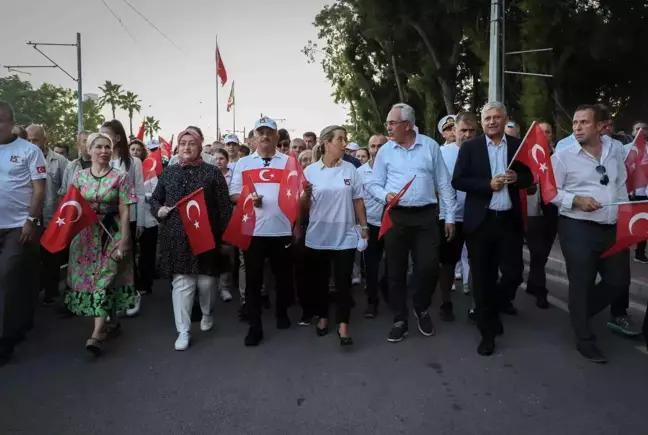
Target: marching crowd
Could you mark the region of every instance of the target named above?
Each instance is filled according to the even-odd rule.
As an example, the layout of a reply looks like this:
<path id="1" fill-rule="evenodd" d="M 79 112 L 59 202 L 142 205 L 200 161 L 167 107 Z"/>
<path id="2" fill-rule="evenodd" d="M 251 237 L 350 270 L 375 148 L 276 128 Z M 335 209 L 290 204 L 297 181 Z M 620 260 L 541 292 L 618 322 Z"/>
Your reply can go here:
<path id="1" fill-rule="evenodd" d="M 316 336 L 324 337 L 334 328 L 343 347 L 353 346 L 350 325 L 355 301 L 352 288 L 365 280 L 364 318 L 376 318 L 381 300 L 392 311 L 393 323 L 386 340 L 396 344 L 409 333 L 408 281 L 413 288 L 411 299 L 415 327 L 424 337 L 436 334 L 430 311 L 435 288 L 440 290 L 439 318 L 444 322 L 456 319 L 451 298 L 457 276 L 463 276 L 463 292 L 472 294 L 473 306 L 469 313 L 482 335 L 476 352 L 490 356 L 504 330 L 500 315 L 516 315 L 515 295 L 524 280 L 523 245 L 528 244 L 531 261 L 525 290 L 536 298 L 538 308 L 548 309 L 545 266 L 557 234 L 566 262 L 569 281 L 569 313 L 578 351 L 592 362 L 606 362 L 590 326 L 590 318 L 610 306 L 609 327 L 632 338 L 643 332 L 628 315 L 630 277 L 629 250 L 599 258 L 615 242 L 618 202 L 628 201 L 624 146 L 614 139 L 610 114 L 602 105 L 581 105 L 573 115 L 573 135 L 554 145 L 551 124 L 541 123 L 554 155 L 540 157 L 553 166 L 557 194 L 549 205 L 541 200 L 537 178 L 528 166 L 514 157 L 521 145 L 519 125 L 509 119 L 504 104 L 489 101 L 478 115 L 467 112 L 443 117 L 438 126 L 444 145 L 418 131 L 414 109 L 405 104 L 395 104 L 386 117 L 387 137 L 378 131 L 364 147 L 348 142 L 345 127 L 334 125 L 293 139 L 270 118 L 259 118 L 246 144 L 234 134 L 208 145 L 199 127 L 190 126 L 177 135 L 175 155 L 167 155 L 157 176 L 148 176 L 147 158 L 162 146 L 158 140 L 144 142 L 126 134 L 119 120 L 108 121 L 96 132 L 78 133 L 78 158 L 68 162 L 65 147 L 49 148 L 43 126 L 18 127 L 12 105 L 0 101 L 0 365 L 8 360 L 34 324 L 34 310 L 42 289 L 42 305 L 59 305 L 65 313 L 94 319 L 85 348 L 97 356 L 121 331 L 120 316 L 135 316 L 157 277 L 170 282 L 177 335 L 175 350 L 186 350 L 190 344 L 193 313 L 199 313 L 201 331 L 211 331 L 214 321 L 212 313 L 216 295 L 229 302 L 237 285 L 240 302 L 239 317 L 250 325 L 243 344 L 257 347 L 263 340 L 262 312 L 273 292 L 276 328 L 291 328 L 288 307 L 297 301 L 302 310 L 299 326 L 315 325 Z M 64 228 L 84 221 L 96 216 L 61 249 L 44 249 L 40 244 L 45 228 Z M 214 243 L 198 253 L 187 226 L 214 239 Z M 59 273 L 62 265 L 67 264 L 66 290 L 59 295 Z M 635 261 L 646 263 L 645 243 L 635 251 Z M 648 132 L 647 123 L 636 122 L 632 133 Z M 632 196 L 645 200 L 645 191 L 637 189 Z M 184 201 L 199 191 L 200 198 Z M 75 211 L 62 218 L 65 208 Z"/>

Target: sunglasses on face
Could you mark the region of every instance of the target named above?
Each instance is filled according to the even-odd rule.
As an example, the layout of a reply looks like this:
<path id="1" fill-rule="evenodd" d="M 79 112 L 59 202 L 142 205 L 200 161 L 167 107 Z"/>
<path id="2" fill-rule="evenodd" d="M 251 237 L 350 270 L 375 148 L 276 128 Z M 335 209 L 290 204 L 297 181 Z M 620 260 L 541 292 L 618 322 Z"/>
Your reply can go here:
<path id="1" fill-rule="evenodd" d="M 606 173 L 606 168 L 602 165 L 598 165 L 595 169 L 598 174 L 601 175 L 600 182 L 600 184 L 606 186 L 608 185 L 610 180 L 608 175 Z"/>

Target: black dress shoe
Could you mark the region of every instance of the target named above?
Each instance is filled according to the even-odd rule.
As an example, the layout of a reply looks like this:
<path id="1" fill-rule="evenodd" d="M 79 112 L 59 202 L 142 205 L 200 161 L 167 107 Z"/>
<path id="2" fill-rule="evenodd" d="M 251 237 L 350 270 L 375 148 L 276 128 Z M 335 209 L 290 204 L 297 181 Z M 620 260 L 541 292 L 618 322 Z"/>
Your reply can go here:
<path id="1" fill-rule="evenodd" d="M 517 310 L 513 304 L 510 301 L 505 303 L 500 307 L 499 312 L 504 314 L 511 315 L 517 315 Z"/>
<path id="2" fill-rule="evenodd" d="M 377 317 L 377 305 L 375 304 L 368 304 L 368 305 L 364 313 L 364 318 L 369 319 L 373 319 Z"/>
<path id="3" fill-rule="evenodd" d="M 276 325 L 277 325 L 277 329 L 282 330 L 286 330 L 290 328 L 291 327 L 291 323 L 290 319 L 286 316 L 287 317 L 278 317 Z"/>
<path id="4" fill-rule="evenodd" d="M 446 322 L 450 322 L 455 320 L 455 315 L 453 311 L 453 304 L 450 302 L 441 303 L 439 315 L 441 320 Z"/>
<path id="5" fill-rule="evenodd" d="M 493 332 L 495 336 L 500 336 L 504 334 L 504 330 L 503 325 L 501 321 L 497 321 L 494 325 L 493 328 Z"/>
<path id="6" fill-rule="evenodd" d="M 324 328 L 320 328 L 319 326 L 316 326 L 316 334 L 318 337 L 322 337 L 328 335 L 329 331 L 328 326 Z"/>
<path id="7" fill-rule="evenodd" d="M 581 355 L 590 361 L 599 364 L 603 364 L 607 363 L 607 360 L 601 351 L 596 344 L 592 343 L 586 343 L 580 344 L 577 345 L 577 349 Z"/>
<path id="8" fill-rule="evenodd" d="M 245 338 L 244 342 L 245 346 L 251 347 L 259 345 L 262 341 L 264 337 L 263 330 L 260 328 L 255 327 L 251 327 L 248 332 Z"/>
<path id="9" fill-rule="evenodd" d="M 541 309 L 548 309 L 549 305 L 546 294 L 542 294 L 544 295 L 537 295 L 536 298 L 536 306 Z"/>
<path id="10" fill-rule="evenodd" d="M 354 344 L 352 338 L 348 336 L 346 337 L 342 337 L 338 328 L 337 333 L 340 339 L 340 346 L 342 347 L 346 347 L 351 346 Z"/>
<path id="11" fill-rule="evenodd" d="M 490 356 L 494 353 L 495 347 L 495 341 L 494 337 L 490 336 L 484 336 L 477 349 L 478 353 L 483 356 Z"/>

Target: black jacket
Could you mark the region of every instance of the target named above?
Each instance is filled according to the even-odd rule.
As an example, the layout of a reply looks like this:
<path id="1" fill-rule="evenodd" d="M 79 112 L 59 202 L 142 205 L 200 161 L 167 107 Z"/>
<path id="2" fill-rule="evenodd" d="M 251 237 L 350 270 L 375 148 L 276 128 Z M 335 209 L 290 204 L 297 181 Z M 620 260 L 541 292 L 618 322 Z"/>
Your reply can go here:
<path id="1" fill-rule="evenodd" d="M 463 227 L 465 233 L 470 233 L 476 230 L 483 221 L 489 207 L 493 192 L 490 186 L 492 177 L 487 147 L 486 136 L 482 135 L 465 142 L 460 148 L 453 176 L 452 185 L 456 190 L 466 192 Z M 525 189 L 532 185 L 533 179 L 530 169 L 525 165 L 517 161 L 511 167 L 518 175 L 517 183 L 507 185 L 512 204 L 512 209 L 517 225 L 512 230 L 523 231 L 523 223 L 519 189 Z M 507 146 L 507 163 L 508 165 L 522 142 L 518 139 L 506 134 Z"/>

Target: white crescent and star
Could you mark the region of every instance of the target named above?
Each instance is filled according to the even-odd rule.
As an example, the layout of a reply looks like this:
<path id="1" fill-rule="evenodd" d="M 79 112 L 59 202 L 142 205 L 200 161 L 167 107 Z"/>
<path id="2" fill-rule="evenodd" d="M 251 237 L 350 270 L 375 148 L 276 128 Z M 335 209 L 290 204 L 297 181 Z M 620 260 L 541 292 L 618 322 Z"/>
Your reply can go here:
<path id="1" fill-rule="evenodd" d="M 272 172 L 268 169 L 264 169 L 259 172 L 259 177 L 262 181 L 266 181 L 267 182 L 272 180 L 270 179 L 265 177 L 265 174 L 268 172 Z M 275 176 L 272 173 L 271 178 Z"/>
<path id="2" fill-rule="evenodd" d="M 197 201 L 196 200 L 192 200 L 188 202 L 186 206 L 186 210 L 187 218 L 191 219 L 190 214 L 190 212 L 191 208 L 195 207 L 198 212 L 198 216 L 199 218 L 201 214 L 201 210 L 199 205 Z M 193 224 L 197 230 L 199 228 L 199 224 L 198 220 L 195 220 Z"/>
<path id="3" fill-rule="evenodd" d="M 631 218 L 629 222 L 628 228 L 631 234 L 633 234 L 633 228 L 634 224 L 640 220 L 648 220 L 648 213 L 644 212 L 640 212 L 642 213 L 638 213 Z"/>
<path id="4" fill-rule="evenodd" d="M 157 160 L 153 159 L 152 160 L 153 164 L 149 171 L 150 172 L 154 172 L 157 166 Z"/>
<path id="5" fill-rule="evenodd" d="M 253 195 L 252 193 L 248 195 L 245 199 L 243 205 L 243 207 L 244 209 L 246 205 L 249 200 L 253 200 Z"/>
<path id="6" fill-rule="evenodd" d="M 539 168 L 542 172 L 546 171 L 548 169 L 546 163 L 546 154 L 544 148 L 538 144 L 535 144 L 532 148 L 531 152 L 532 156 L 536 163 L 540 164 Z M 539 162 L 537 154 L 538 150 L 542 153 L 543 157 L 543 162 L 541 163 Z"/>
<path id="7" fill-rule="evenodd" d="M 82 215 L 82 208 L 80 203 L 76 201 L 67 201 L 60 206 L 59 212 L 62 213 L 64 208 L 71 206 L 75 207 L 77 211 L 77 218 L 71 221 L 73 223 L 79 221 Z M 61 225 L 65 224 L 64 220 L 62 218 L 63 222 Z M 57 220 L 57 224 L 59 223 Z"/>
<path id="8" fill-rule="evenodd" d="M 289 181 L 291 177 L 296 176 L 297 176 L 297 172 L 296 170 L 292 170 L 288 175 L 286 179 L 286 181 Z"/>

